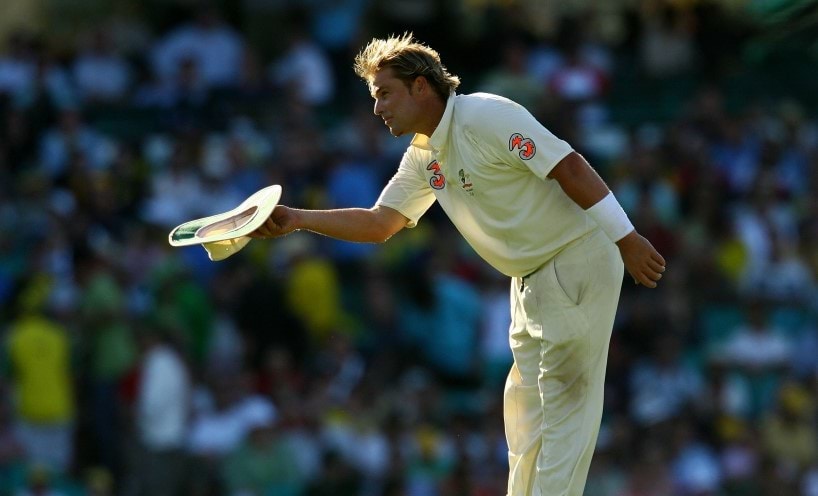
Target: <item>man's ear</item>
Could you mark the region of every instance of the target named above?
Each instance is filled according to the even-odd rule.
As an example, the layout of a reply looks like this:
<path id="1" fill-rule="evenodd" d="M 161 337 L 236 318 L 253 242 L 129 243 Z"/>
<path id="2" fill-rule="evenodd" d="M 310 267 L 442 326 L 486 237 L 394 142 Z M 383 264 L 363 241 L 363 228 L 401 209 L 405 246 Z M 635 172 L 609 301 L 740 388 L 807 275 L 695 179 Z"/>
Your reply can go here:
<path id="1" fill-rule="evenodd" d="M 429 91 L 429 87 L 427 79 L 423 76 L 416 76 L 412 83 L 413 93 L 420 95 L 425 93 Z"/>

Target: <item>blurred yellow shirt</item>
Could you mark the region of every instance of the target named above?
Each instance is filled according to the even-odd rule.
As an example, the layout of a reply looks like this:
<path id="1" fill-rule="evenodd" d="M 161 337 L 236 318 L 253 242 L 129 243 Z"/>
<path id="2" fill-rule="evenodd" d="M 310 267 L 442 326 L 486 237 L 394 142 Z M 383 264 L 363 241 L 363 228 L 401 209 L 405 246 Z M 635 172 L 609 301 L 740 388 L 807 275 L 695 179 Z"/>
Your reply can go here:
<path id="1" fill-rule="evenodd" d="M 70 345 L 66 330 L 57 324 L 41 316 L 31 315 L 22 318 L 12 325 L 9 337 L 8 350 L 16 388 L 16 401 L 18 413 L 24 421 L 39 423 L 52 423 L 67 422 L 73 418 L 74 412 L 73 388 L 70 367 Z"/>
<path id="2" fill-rule="evenodd" d="M 321 259 L 302 260 L 295 264 L 288 279 L 287 296 L 287 301 L 292 312 L 303 321 L 310 333 L 316 338 L 323 339 L 338 329 L 339 323 L 343 320 L 341 302 L 341 290 L 335 269 L 329 261 Z"/>

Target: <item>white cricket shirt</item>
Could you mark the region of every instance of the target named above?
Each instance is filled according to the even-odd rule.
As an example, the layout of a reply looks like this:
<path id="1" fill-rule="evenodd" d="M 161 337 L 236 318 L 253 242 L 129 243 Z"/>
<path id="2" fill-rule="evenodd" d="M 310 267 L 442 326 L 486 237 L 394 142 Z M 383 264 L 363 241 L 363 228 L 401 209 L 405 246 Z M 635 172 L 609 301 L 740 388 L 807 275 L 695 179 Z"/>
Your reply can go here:
<path id="1" fill-rule="evenodd" d="M 557 181 L 546 177 L 553 167 L 572 151 L 572 147 L 552 134 L 523 107 L 507 98 L 485 93 L 450 95 L 441 121 L 431 137 L 416 134 L 404 155 L 396 173 L 383 190 L 376 204 L 395 209 L 409 219 L 407 226 L 413 228 L 436 199 L 459 231 L 481 257 L 503 274 L 514 277 L 529 275 L 558 253 L 564 246 L 597 228 L 595 222 L 563 192 Z"/>

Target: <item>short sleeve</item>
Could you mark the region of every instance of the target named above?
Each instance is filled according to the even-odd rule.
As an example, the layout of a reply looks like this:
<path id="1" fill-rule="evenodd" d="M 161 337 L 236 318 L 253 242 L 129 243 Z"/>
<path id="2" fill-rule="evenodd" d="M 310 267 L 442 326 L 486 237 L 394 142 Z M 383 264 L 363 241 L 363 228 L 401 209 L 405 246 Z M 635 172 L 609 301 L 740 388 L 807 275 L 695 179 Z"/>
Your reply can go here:
<path id="1" fill-rule="evenodd" d="M 420 218 L 431 206 L 435 201 L 435 196 L 425 177 L 421 172 L 420 164 L 421 158 L 412 153 L 411 148 L 404 153 L 397 171 L 387 184 L 376 202 L 376 206 L 384 206 L 394 209 L 409 219 L 407 227 L 415 227 Z"/>
<path id="2" fill-rule="evenodd" d="M 484 153 L 489 154 L 499 161 L 515 167 L 524 167 L 530 170 L 537 176 L 544 179 L 558 163 L 574 150 L 567 142 L 556 137 L 525 108 L 505 98 L 486 95 L 482 105 L 473 107 L 468 119 L 467 132 L 477 146 L 484 146 Z"/>

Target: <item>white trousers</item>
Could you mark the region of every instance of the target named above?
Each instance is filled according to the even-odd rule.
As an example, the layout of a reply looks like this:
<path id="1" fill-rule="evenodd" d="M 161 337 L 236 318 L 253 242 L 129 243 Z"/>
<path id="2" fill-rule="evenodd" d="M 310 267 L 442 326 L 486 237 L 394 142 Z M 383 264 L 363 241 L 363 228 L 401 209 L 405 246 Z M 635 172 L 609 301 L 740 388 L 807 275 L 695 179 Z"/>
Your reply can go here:
<path id="1" fill-rule="evenodd" d="M 623 265 L 618 249 L 601 231 L 597 230 L 574 242 L 534 273 L 524 278 L 512 278 L 510 343 L 514 359 L 504 390 L 504 417 L 510 468 L 507 496 L 582 496 L 601 421 L 605 373 L 609 343 L 623 278 Z"/>

